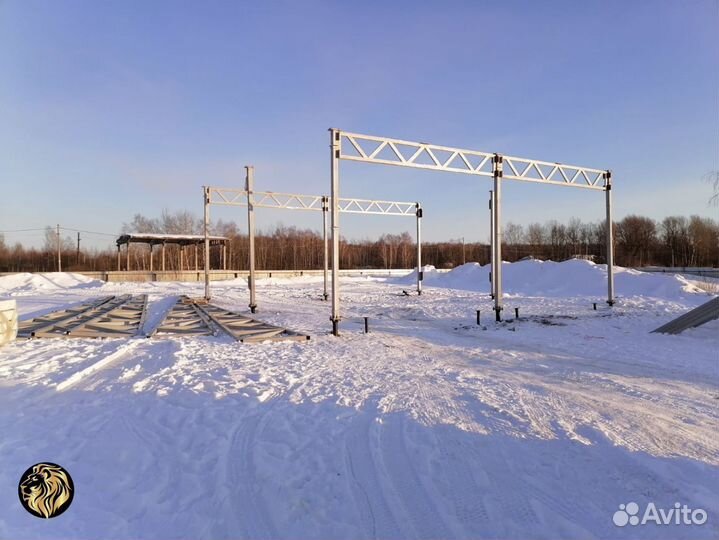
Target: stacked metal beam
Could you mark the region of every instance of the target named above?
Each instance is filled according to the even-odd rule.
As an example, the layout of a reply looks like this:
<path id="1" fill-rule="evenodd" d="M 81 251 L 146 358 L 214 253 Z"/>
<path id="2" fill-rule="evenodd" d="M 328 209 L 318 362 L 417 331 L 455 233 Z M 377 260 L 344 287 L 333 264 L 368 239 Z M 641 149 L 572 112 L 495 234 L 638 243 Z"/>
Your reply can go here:
<path id="1" fill-rule="evenodd" d="M 239 342 L 281 341 L 289 340 L 304 341 L 309 340 L 310 336 L 296 332 L 247 317 L 202 301 L 183 296 L 178 300 L 159 325 L 151 334 L 152 336 L 163 335 L 216 335 L 223 332 Z"/>
<path id="2" fill-rule="evenodd" d="M 61 338 L 80 337 L 98 338 L 131 337 L 139 334 L 144 324 L 147 302 L 147 296 L 122 295 L 102 297 L 64 310 L 60 310 L 19 324 L 18 338 Z"/>

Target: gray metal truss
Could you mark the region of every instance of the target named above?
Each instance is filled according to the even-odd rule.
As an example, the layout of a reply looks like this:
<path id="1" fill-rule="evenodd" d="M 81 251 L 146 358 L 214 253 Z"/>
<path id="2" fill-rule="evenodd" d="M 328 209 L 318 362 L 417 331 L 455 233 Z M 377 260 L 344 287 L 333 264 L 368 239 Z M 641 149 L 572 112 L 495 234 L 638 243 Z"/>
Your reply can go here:
<path id="1" fill-rule="evenodd" d="M 309 340 L 310 336 L 272 325 L 235 313 L 205 302 L 200 302 L 187 296 L 181 296 L 168 312 L 163 320 L 153 331 L 149 336 L 182 335 L 207 335 L 216 336 L 221 332 L 225 333 L 240 342 L 283 341 L 304 341 Z"/>
<path id="2" fill-rule="evenodd" d="M 607 271 L 607 304 L 614 305 L 612 210 L 611 199 L 611 172 L 606 170 L 510 156 L 500 154 L 349 132 L 330 128 L 331 167 L 330 172 L 331 196 L 340 201 L 340 161 L 344 160 L 465 174 L 492 178 L 491 210 L 492 214 L 491 224 L 492 294 L 496 319 L 500 320 L 503 307 L 502 280 L 502 264 L 501 191 L 502 179 L 605 191 L 607 231 L 606 235 Z M 339 202 L 331 205 L 332 229 L 332 333 L 339 336 L 338 324 L 341 319 L 338 276 L 340 242 L 339 214 L 343 211 Z"/>
<path id="3" fill-rule="evenodd" d="M 327 215 L 332 203 L 331 198 L 326 196 L 264 191 L 256 191 L 252 190 L 253 182 L 254 168 L 248 165 L 247 170 L 246 189 L 209 186 L 203 187 L 203 195 L 205 202 L 205 234 L 209 235 L 209 205 L 248 207 L 248 225 L 250 244 L 254 245 L 254 208 L 316 211 L 323 212 L 324 267 L 324 284 L 323 299 L 328 300 L 328 275 L 329 269 Z M 416 290 L 421 296 L 423 275 L 421 268 L 421 225 L 422 209 L 420 203 L 352 198 L 339 198 L 338 207 L 341 213 L 416 217 L 417 223 L 417 275 Z M 250 290 L 250 309 L 253 314 L 256 308 L 256 287 L 254 273 L 254 247 L 249 249 L 250 263 L 250 273 L 248 286 Z M 205 299 L 210 300 L 210 287 L 209 274 L 206 270 L 205 281 Z M 206 261 L 205 268 L 210 266 Z"/>
<path id="4" fill-rule="evenodd" d="M 404 202 L 349 198 L 339 198 L 340 212 L 346 213 L 406 216 L 416 216 L 417 202 Z M 323 211 L 323 204 L 324 196 L 295 194 L 278 192 L 270 192 L 252 191 L 255 198 L 253 206 L 264 208 L 298 210 Z M 225 188 L 209 186 L 210 205 L 247 206 L 247 191 L 234 188 Z"/>
<path id="5" fill-rule="evenodd" d="M 142 330 L 146 318 L 147 295 L 125 295 L 105 297 L 73 307 L 20 323 L 18 338 L 102 338 L 131 337 L 139 334 Z"/>
<path id="6" fill-rule="evenodd" d="M 379 164 L 392 165 L 492 177 L 493 173 L 492 158 L 498 154 L 396 139 L 352 133 L 338 130 L 341 136 L 339 142 L 339 159 Z M 503 179 L 507 179 L 601 190 L 605 190 L 605 170 L 502 155 L 505 166 Z"/>

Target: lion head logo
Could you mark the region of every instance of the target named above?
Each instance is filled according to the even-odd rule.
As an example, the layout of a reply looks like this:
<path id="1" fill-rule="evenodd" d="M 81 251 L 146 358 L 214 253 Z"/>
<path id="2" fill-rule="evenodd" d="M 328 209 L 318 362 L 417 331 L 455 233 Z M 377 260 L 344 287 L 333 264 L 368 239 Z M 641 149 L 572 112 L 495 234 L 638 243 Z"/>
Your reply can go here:
<path id="1" fill-rule="evenodd" d="M 29 468 L 22 476 L 18 489 L 21 502 L 25 508 L 29 512 L 38 517 L 47 518 L 56 517 L 65 511 L 71 504 L 74 493 L 74 487 L 71 477 L 65 469 L 58 465 L 51 463 L 39 463 Z"/>

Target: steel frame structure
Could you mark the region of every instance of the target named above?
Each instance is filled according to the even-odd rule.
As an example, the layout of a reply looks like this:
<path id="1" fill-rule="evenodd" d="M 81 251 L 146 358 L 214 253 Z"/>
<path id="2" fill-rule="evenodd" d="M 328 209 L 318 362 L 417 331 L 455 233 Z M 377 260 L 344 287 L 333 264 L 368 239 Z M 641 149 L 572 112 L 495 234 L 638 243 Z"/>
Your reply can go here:
<path id="1" fill-rule="evenodd" d="M 145 321 L 147 310 L 147 295 L 124 295 L 120 296 L 109 296 L 87 302 L 75 307 L 57 311 L 19 324 L 18 338 L 74 338 L 78 337 L 99 338 L 133 337 L 142 331 Z"/>
<path id="2" fill-rule="evenodd" d="M 611 171 L 510 156 L 500 154 L 348 132 L 330 127 L 330 163 L 331 201 L 340 200 L 340 177 L 339 162 L 343 160 L 423 169 L 488 177 L 493 179 L 493 189 L 491 193 L 491 227 L 492 293 L 496 318 L 500 320 L 503 307 L 501 253 L 501 190 L 502 180 L 512 180 L 604 191 L 606 204 L 606 242 L 608 277 L 607 304 L 614 305 L 612 208 L 611 203 Z M 333 203 L 331 211 L 332 227 L 332 333 L 339 336 L 339 323 L 341 319 L 339 289 L 339 205 Z"/>
<path id="3" fill-rule="evenodd" d="M 252 319 L 206 302 L 195 300 L 185 295 L 179 298 L 160 323 L 147 337 L 170 335 L 208 335 L 217 336 L 221 331 L 240 342 L 284 341 L 288 340 L 301 341 L 309 340 L 310 336 Z"/>
<path id="4" fill-rule="evenodd" d="M 254 191 L 254 166 L 246 166 L 245 189 L 203 186 L 204 208 L 204 232 L 207 243 L 209 238 L 209 209 L 210 205 L 243 206 L 248 207 L 249 265 L 249 273 L 248 286 L 250 290 L 250 309 L 253 314 L 256 310 L 255 261 L 254 241 L 255 239 L 254 208 L 316 211 L 323 212 L 323 271 L 324 283 L 323 300 L 328 300 L 329 249 L 328 220 L 327 216 L 331 205 L 330 197 L 319 195 L 310 195 L 276 192 Z M 340 198 L 338 204 L 339 212 L 351 214 L 362 214 L 404 216 L 414 216 L 416 220 L 417 293 L 421 296 L 423 275 L 421 260 L 421 220 L 423 213 L 420 203 L 349 198 Z M 205 270 L 205 300 L 211 300 L 209 272 Z M 205 269 L 210 268 L 206 259 Z"/>

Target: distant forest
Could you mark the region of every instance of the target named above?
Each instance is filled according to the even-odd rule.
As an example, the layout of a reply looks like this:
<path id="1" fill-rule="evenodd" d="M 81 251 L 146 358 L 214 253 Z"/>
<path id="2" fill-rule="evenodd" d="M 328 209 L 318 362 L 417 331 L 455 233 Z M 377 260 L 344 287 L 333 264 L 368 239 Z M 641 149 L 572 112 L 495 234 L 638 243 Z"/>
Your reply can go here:
<path id="1" fill-rule="evenodd" d="M 719 266 L 719 222 L 708 218 L 672 216 L 658 222 L 644 216 L 630 215 L 615 224 L 615 263 L 622 266 Z M 529 256 L 559 261 L 574 257 L 586 258 L 599 263 L 605 262 L 605 226 L 603 222 L 589 223 L 573 218 L 567 223 L 552 221 L 524 226 L 509 222 L 503 226 L 503 260 L 516 261 Z M 322 269 L 323 240 L 320 232 L 292 227 L 277 226 L 273 231 L 258 233 L 256 240 L 257 268 L 277 270 Z M 341 241 L 341 268 L 412 268 L 415 264 L 414 236 L 406 232 L 401 234 L 384 234 L 377 240 Z M 57 236 L 54 228 L 48 227 L 45 233 L 45 245 L 42 249 L 27 248 L 20 244 L 9 245 L 0 233 L 0 272 L 53 271 L 57 269 Z M 423 243 L 423 263 L 440 268 L 450 268 L 468 262 L 489 263 L 489 246 L 485 243 L 463 243 L 459 240 Z M 182 234 L 202 234 L 202 221 L 188 212 L 182 211 L 151 219 L 137 214 L 132 221 L 124 225 L 123 232 Z M 115 250 L 77 249 L 71 237 L 62 238 L 62 268 L 67 271 L 107 271 L 116 269 L 117 257 Z M 216 221 L 212 227 L 212 233 L 229 237 L 228 269 L 243 270 L 247 268 L 248 251 L 247 236 L 240 233 L 234 222 Z M 149 270 L 149 247 L 141 245 L 132 245 L 130 253 L 132 270 Z M 166 260 L 167 270 L 179 270 L 179 248 L 168 245 Z M 213 252 L 213 268 L 220 268 L 219 253 Z M 194 259 L 188 256 L 185 260 L 192 266 L 184 269 L 194 269 Z"/>

